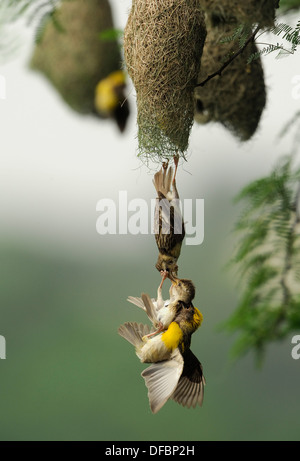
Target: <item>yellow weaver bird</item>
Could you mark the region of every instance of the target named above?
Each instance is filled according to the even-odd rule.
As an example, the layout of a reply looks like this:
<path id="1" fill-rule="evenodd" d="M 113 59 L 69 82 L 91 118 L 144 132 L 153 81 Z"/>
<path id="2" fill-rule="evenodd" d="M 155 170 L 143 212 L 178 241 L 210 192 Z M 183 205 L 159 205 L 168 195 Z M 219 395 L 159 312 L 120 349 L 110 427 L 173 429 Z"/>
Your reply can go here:
<path id="1" fill-rule="evenodd" d="M 101 116 L 107 118 L 113 118 L 116 122 L 121 132 L 123 132 L 126 126 L 127 119 L 129 115 L 129 106 L 124 92 L 126 87 L 126 78 L 125 74 L 121 69 L 110 74 L 98 83 L 95 90 L 95 98 L 94 102 L 97 113 Z"/>
<path id="2" fill-rule="evenodd" d="M 156 414 L 169 399 L 172 399 L 183 406 L 194 407 L 198 404 L 201 406 L 203 401 L 205 380 L 201 364 L 197 358 L 190 349 L 191 339 L 191 335 L 200 327 L 203 317 L 200 311 L 192 305 L 188 308 L 182 308 L 179 313 L 171 323 L 166 331 L 160 333 L 150 339 L 146 339 L 149 332 L 148 325 L 139 324 L 135 322 L 127 322 L 119 328 L 119 334 L 132 344 L 136 348 L 136 353 L 142 363 L 153 363 L 148 368 L 143 371 L 141 375 L 144 379 L 148 390 L 148 395 L 151 411 Z"/>
<path id="3" fill-rule="evenodd" d="M 194 407 L 198 404 L 202 406 L 205 381 L 202 370 L 202 365 L 190 349 L 191 336 L 201 325 L 203 317 L 200 311 L 194 307 L 191 301 L 191 290 L 195 293 L 192 281 L 176 279 L 176 283 L 172 281 L 170 304 L 164 306 L 167 312 L 162 319 L 158 321 L 161 308 L 157 310 L 155 300 L 151 300 L 147 295 L 142 295 L 142 298 L 127 298 L 131 302 L 144 309 L 154 326 L 159 326 L 157 331 L 152 332 L 148 325 L 134 322 L 127 322 L 119 328 L 118 333 L 135 347 L 137 355 L 142 363 L 152 363 L 152 365 L 142 372 L 142 376 L 148 389 L 148 395 L 151 409 L 153 413 L 157 413 L 166 402 L 170 398 L 187 407 Z M 177 298 L 188 300 L 187 304 Z M 163 325 L 161 320 L 165 321 Z"/>
<path id="4" fill-rule="evenodd" d="M 164 163 L 160 171 L 155 174 L 153 181 L 157 194 L 154 219 L 154 231 L 156 243 L 159 251 L 156 267 L 158 271 L 167 271 L 172 274 L 177 275 L 178 270 L 177 261 L 180 255 L 182 243 L 185 236 L 185 228 L 180 209 L 179 196 L 176 184 L 176 174 L 178 163 L 178 156 L 174 156 L 175 169 L 174 176 L 172 167 L 168 168 L 168 164 Z"/>

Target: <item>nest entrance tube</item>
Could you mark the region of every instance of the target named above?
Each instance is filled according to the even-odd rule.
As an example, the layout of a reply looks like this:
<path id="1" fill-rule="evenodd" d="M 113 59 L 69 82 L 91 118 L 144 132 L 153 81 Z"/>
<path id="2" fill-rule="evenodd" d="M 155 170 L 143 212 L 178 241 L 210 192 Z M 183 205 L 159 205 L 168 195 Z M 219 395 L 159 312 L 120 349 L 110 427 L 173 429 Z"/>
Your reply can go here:
<path id="1" fill-rule="evenodd" d="M 168 159 L 176 155 L 183 158 L 187 150 L 190 132 L 193 123 L 194 113 L 194 89 L 199 72 L 201 59 L 206 33 L 204 15 L 201 9 L 199 0 L 134 0 L 125 30 L 124 37 L 124 52 L 127 69 L 135 87 L 137 100 L 138 148 L 139 156 L 146 160 L 155 161 L 159 163 L 164 159 Z"/>

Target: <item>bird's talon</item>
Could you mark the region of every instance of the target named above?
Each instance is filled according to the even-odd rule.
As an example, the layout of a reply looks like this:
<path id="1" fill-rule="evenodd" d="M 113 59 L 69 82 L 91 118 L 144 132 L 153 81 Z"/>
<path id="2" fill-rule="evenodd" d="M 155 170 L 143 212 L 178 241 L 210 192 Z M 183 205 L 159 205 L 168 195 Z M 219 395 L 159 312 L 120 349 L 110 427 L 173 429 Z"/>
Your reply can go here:
<path id="1" fill-rule="evenodd" d="M 149 334 L 142 337 L 143 342 L 147 342 L 149 339 L 150 338 L 155 335 L 159 333 L 164 329 L 164 325 L 160 322 L 158 322 L 158 324 L 157 329 L 153 332 Z"/>
<path id="2" fill-rule="evenodd" d="M 179 160 L 179 156 L 178 154 L 173 156 L 175 167 L 174 175 L 173 180 L 173 184 L 175 184 L 175 179 L 177 171 Z"/>
<path id="3" fill-rule="evenodd" d="M 161 290 L 163 285 L 163 284 L 166 279 L 167 277 L 168 279 L 168 271 L 164 270 L 161 270 L 160 272 L 162 279 L 161 283 L 159 287 Z"/>
<path id="4" fill-rule="evenodd" d="M 162 168 L 165 170 L 167 170 L 169 161 L 168 159 L 166 162 L 162 162 Z"/>

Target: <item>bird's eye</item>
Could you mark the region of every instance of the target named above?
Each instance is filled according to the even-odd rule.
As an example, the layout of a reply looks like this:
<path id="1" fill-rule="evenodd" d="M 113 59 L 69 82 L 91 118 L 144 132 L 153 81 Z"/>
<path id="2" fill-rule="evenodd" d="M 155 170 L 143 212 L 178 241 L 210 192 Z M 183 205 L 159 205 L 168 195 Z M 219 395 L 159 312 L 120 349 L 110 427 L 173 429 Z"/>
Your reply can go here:
<path id="1" fill-rule="evenodd" d="M 178 283 L 178 286 L 181 287 L 181 283 Z"/>

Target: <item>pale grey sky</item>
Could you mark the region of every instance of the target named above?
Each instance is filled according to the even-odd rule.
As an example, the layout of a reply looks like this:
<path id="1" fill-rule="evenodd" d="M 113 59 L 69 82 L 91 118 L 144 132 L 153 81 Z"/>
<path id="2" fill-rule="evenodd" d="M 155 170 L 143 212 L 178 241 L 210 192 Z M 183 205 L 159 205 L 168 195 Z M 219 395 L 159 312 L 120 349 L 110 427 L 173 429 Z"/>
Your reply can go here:
<path id="1" fill-rule="evenodd" d="M 58 242 L 66 247 L 80 244 L 93 252 L 94 245 L 98 243 L 96 231 L 96 204 L 100 198 L 117 198 L 119 190 L 127 190 L 129 199 L 139 197 L 149 200 L 155 196 L 150 172 L 140 162 L 136 155 L 136 128 L 134 90 L 131 85 L 129 98 L 132 110 L 129 127 L 122 137 L 112 123 L 81 117 L 67 107 L 45 78 L 27 68 L 32 49 L 32 43 L 29 33 L 17 57 L 0 68 L 0 73 L 6 79 L 6 100 L 0 99 L 0 204 L 1 214 L 0 237 L 45 242 Z M 277 136 L 282 125 L 298 110 L 300 100 L 295 97 L 293 78 L 300 74 L 299 53 L 284 60 L 276 60 L 274 54 L 263 59 L 268 98 L 259 129 L 251 141 L 242 145 L 220 125 L 193 126 L 188 162 L 179 168 L 178 179 L 186 197 L 193 193 L 203 198 L 219 187 L 235 192 L 249 181 L 269 172 L 277 158 L 288 151 L 286 141 L 278 141 Z M 116 25 L 121 28 L 125 26 L 131 2 L 127 0 L 112 0 Z"/>

